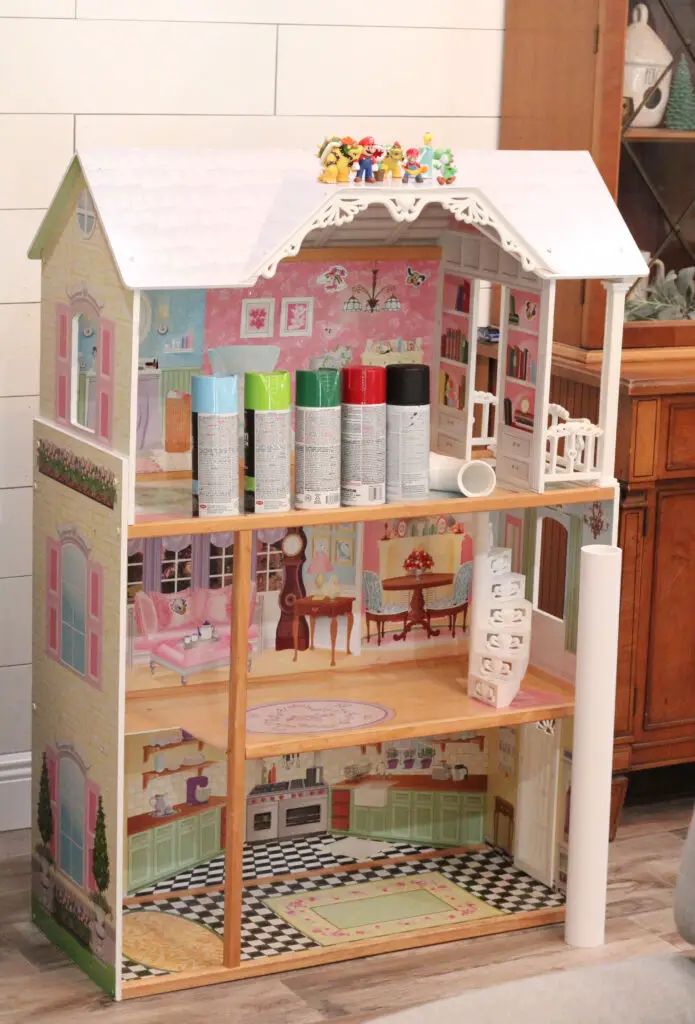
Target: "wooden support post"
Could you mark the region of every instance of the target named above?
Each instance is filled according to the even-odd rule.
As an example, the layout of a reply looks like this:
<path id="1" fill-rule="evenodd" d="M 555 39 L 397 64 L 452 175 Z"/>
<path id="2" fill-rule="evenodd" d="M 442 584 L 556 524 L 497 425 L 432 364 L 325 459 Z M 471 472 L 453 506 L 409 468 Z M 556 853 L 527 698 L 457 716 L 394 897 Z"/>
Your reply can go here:
<path id="1" fill-rule="evenodd" d="M 226 968 L 240 965 L 241 949 L 242 864 L 245 833 L 245 783 L 246 697 L 248 652 L 248 630 L 251 589 L 251 566 L 252 532 L 236 532 L 234 544 L 233 598 L 231 631 L 230 672 L 228 703 L 227 783 L 224 927 L 223 963 Z"/>
<path id="2" fill-rule="evenodd" d="M 603 432 L 598 445 L 599 454 L 598 465 L 602 485 L 609 486 L 615 481 L 615 456 L 618 410 L 621 366 L 622 339 L 624 326 L 624 314 L 626 294 L 629 288 L 629 283 L 624 281 L 608 281 L 603 283 L 606 290 L 606 307 L 603 344 L 603 352 L 600 387 L 599 426 Z"/>

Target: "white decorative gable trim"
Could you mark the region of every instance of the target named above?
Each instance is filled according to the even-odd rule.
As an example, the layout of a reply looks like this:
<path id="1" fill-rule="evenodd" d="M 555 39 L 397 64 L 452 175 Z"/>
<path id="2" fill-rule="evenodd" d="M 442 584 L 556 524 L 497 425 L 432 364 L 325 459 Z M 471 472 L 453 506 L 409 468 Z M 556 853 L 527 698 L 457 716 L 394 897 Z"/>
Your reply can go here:
<path id="1" fill-rule="evenodd" d="M 402 186 L 402 191 L 389 191 L 364 185 L 354 189 L 338 189 L 306 223 L 295 231 L 285 243 L 260 265 L 250 280 L 251 285 L 260 277 L 269 278 L 274 276 L 280 261 L 297 255 L 305 238 L 314 231 L 342 226 L 350 223 L 371 205 L 379 204 L 385 208 L 396 223 L 413 223 L 429 204 L 439 205 L 457 220 L 476 227 L 505 251 L 518 260 L 524 271 L 537 274 L 543 278 L 553 275 L 551 269 L 531 250 L 493 207 L 475 190 L 442 189 L 436 192 L 422 192 Z"/>

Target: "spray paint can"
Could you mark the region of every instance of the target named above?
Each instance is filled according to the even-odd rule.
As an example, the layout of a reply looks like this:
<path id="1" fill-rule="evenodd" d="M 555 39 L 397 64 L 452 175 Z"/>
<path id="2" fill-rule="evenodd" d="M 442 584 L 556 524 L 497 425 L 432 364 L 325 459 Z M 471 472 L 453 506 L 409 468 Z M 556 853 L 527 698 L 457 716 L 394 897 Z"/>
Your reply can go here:
<path id="1" fill-rule="evenodd" d="M 291 390 L 289 371 L 247 372 L 244 381 L 245 459 L 244 509 L 248 513 L 286 512 L 291 509 L 290 480 L 290 422 Z"/>
<path id="2" fill-rule="evenodd" d="M 192 381 L 191 409 L 192 431 L 192 515 L 201 517 L 239 515 L 238 382 L 236 376 L 205 376 L 193 375 Z"/>
<path id="3" fill-rule="evenodd" d="M 430 366 L 418 364 L 396 364 L 387 366 L 386 430 L 387 450 L 386 495 L 388 502 L 425 499 L 429 496 L 430 408 Z"/>
<path id="4" fill-rule="evenodd" d="M 341 503 L 346 506 L 360 506 L 385 504 L 386 462 L 386 373 L 383 367 L 358 366 L 342 369 L 341 452 Z"/>
<path id="5" fill-rule="evenodd" d="M 295 426 L 295 504 L 298 509 L 333 508 L 340 506 L 341 436 L 341 384 L 339 371 L 335 369 L 297 370 L 296 375 Z"/>

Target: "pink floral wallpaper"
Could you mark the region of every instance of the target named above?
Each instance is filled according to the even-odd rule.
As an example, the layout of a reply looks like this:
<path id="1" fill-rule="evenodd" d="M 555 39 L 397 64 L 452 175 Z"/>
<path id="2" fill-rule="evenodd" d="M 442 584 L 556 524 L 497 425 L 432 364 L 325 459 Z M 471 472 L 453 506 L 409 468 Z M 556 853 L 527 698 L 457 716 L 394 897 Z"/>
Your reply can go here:
<path id="1" fill-rule="evenodd" d="M 340 261 L 280 263 L 276 276 L 249 289 L 206 292 L 203 372 L 212 372 L 208 351 L 234 345 L 276 345 L 281 349 L 275 368 L 291 370 L 364 363 L 376 365 L 396 361 L 432 363 L 438 268 L 437 261 L 412 259 L 393 261 Z M 374 288 L 373 270 L 377 272 Z"/>

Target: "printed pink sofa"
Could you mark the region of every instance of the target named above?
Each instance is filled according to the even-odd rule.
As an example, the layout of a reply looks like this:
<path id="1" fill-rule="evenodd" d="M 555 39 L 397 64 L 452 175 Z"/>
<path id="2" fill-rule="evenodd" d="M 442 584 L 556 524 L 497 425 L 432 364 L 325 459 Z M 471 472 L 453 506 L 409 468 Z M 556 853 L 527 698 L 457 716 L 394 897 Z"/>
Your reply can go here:
<path id="1" fill-rule="evenodd" d="M 232 586 L 217 589 L 185 589 L 173 594 L 142 591 L 136 594 L 134 603 L 137 634 L 134 639 L 134 651 L 149 654 L 165 641 L 181 639 L 207 621 L 222 635 L 230 633 L 230 621 L 232 594 Z M 250 652 L 259 635 L 258 627 L 253 624 L 256 592 L 254 583 L 251 595 L 248 638 Z"/>

